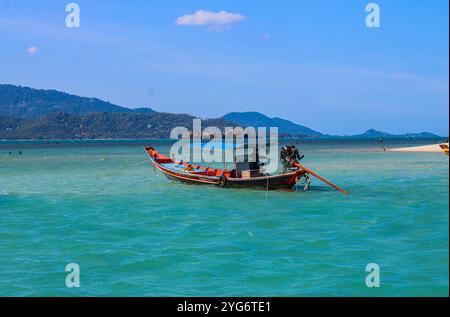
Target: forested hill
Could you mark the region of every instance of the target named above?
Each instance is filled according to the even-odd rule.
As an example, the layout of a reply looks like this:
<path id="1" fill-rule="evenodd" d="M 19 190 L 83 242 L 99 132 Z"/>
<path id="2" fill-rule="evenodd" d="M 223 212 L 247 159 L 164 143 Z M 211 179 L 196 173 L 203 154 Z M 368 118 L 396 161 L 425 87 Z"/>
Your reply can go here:
<path id="1" fill-rule="evenodd" d="M 144 108 L 132 109 L 120 106 L 95 98 L 82 97 L 54 90 L 46 90 L 10 85 L 0 84 L 0 115 L 12 117 L 34 119 L 56 112 L 63 112 L 69 114 L 80 115 L 99 112 L 118 113 L 145 113 L 149 114 L 155 112 L 150 108 Z"/>
<path id="2" fill-rule="evenodd" d="M 157 138 L 169 138 L 171 130 L 175 127 L 181 126 L 192 130 L 192 126 L 194 117 L 186 114 L 154 113 L 149 114 L 135 113 L 93 113 L 81 115 L 76 115 L 58 112 L 60 113 L 53 113 L 38 119 L 32 119 L 3 116 L 0 115 L 0 139 L 134 139 Z M 232 126 L 232 124 L 220 119 L 209 119 L 201 121 L 203 126 L 216 126 L 223 130 L 227 126 Z"/>

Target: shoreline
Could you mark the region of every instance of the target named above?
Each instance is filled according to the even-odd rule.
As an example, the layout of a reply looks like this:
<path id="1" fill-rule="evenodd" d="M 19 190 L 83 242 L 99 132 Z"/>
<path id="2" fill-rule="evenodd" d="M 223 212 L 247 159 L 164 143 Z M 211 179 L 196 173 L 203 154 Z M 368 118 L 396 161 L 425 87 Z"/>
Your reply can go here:
<path id="1" fill-rule="evenodd" d="M 437 144 L 433 144 L 421 146 L 408 147 L 400 148 L 388 149 L 388 151 L 399 152 L 443 152 L 442 147 L 441 149 L 440 145 L 449 145 L 449 143 L 439 143 Z"/>
<path id="2" fill-rule="evenodd" d="M 419 138 L 387 138 L 380 142 L 380 138 L 363 138 L 359 137 L 339 136 L 335 136 L 331 137 L 280 137 L 279 140 L 311 140 L 318 141 L 316 140 L 333 141 L 371 141 L 380 143 L 385 142 L 394 141 L 420 142 L 429 141 L 439 142 L 439 138 L 443 140 L 448 139 L 448 137 L 441 137 Z M 68 142 L 103 141 L 148 141 L 173 141 L 176 139 L 164 138 L 103 138 L 81 139 L 69 139 L 71 138 L 63 139 L 34 139 L 30 138 L 16 139 L 12 139 L 0 138 L 0 142 Z M 442 142 L 437 144 L 440 144 L 447 143 L 449 142 Z"/>

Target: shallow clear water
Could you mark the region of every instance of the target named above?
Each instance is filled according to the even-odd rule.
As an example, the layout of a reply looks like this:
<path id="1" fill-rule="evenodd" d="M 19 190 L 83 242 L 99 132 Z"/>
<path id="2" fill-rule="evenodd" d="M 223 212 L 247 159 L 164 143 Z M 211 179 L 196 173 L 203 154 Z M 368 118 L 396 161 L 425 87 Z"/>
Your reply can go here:
<path id="1" fill-rule="evenodd" d="M 401 153 L 383 152 L 378 144 L 371 142 L 308 142 L 301 147 L 306 157 L 302 163 L 350 191 L 351 195 L 345 196 L 314 180 L 310 191 L 266 191 L 222 189 L 172 183 L 160 174 L 155 175 L 143 149 L 136 141 L 118 147 L 104 143 L 83 147 L 67 147 L 64 143 L 50 147 L 15 144 L 0 146 L 0 295 L 13 296 L 90 296 L 158 296 L 240 296 L 414 296 L 427 295 L 448 296 L 449 284 L 449 206 L 448 159 L 440 153 Z M 69 289 L 65 285 L 65 265 L 72 262 L 79 264 L 81 271 L 81 287 Z M 368 289 L 365 284 L 365 266 L 372 262 L 379 264 L 381 271 L 381 287 Z M 159 149 L 167 152 L 168 146 L 160 143 Z M 24 155 L 16 154 L 20 147 Z"/>

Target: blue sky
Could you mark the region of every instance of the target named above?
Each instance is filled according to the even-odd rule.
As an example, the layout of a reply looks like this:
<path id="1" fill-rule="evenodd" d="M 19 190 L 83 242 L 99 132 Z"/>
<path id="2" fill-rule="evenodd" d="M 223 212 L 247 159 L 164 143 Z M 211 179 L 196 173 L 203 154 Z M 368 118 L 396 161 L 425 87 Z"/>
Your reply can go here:
<path id="1" fill-rule="evenodd" d="M 202 117 L 218 117 L 232 111 L 259 111 L 271 116 L 279 116 L 323 132 L 333 134 L 354 134 L 373 128 L 394 133 L 428 131 L 448 136 L 449 92 L 448 0 L 428 1 L 413 0 L 375 1 L 381 9 L 381 28 L 367 28 L 365 7 L 371 0 L 268 1 L 240 0 L 190 1 L 186 0 L 146 1 L 78 0 L 81 16 L 80 28 L 67 29 L 65 6 L 71 1 L 51 0 L 0 0 L 0 82 L 49 89 L 56 89 L 83 96 L 96 97 L 127 107 L 151 107 L 158 111 L 193 114 Z M 178 25 L 177 18 L 193 14 L 199 10 L 234 13 L 234 23 L 222 25 Z"/>

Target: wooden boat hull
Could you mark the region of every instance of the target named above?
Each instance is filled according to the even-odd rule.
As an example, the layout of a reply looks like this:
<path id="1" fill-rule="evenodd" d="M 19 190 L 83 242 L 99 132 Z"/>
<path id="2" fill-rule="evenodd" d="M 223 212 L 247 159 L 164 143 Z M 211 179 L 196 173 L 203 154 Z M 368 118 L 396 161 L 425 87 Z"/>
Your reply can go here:
<path id="1" fill-rule="evenodd" d="M 300 169 L 281 174 L 247 178 L 238 178 L 230 177 L 230 172 L 217 169 L 212 169 L 200 166 L 184 163 L 176 162 L 165 156 L 160 154 L 150 147 L 145 147 L 151 159 L 153 166 L 159 170 L 170 180 L 188 184 L 207 185 L 212 185 L 223 188 L 247 188 L 267 190 L 286 189 L 290 189 L 297 183 L 299 179 L 305 176 L 306 172 Z M 194 167 L 196 172 L 189 172 L 184 169 L 188 167 Z"/>
<path id="2" fill-rule="evenodd" d="M 267 190 L 286 189 L 291 189 L 304 174 L 304 173 L 293 172 L 289 173 L 270 176 L 256 177 L 247 179 L 239 178 L 228 178 L 224 186 L 222 187 L 231 188 L 250 188 Z"/>
<path id="3" fill-rule="evenodd" d="M 196 179 L 183 177 L 180 175 L 176 175 L 169 173 L 163 172 L 166 177 L 170 180 L 184 183 L 188 184 L 207 185 L 215 185 L 219 187 L 228 188 L 249 188 L 267 190 L 286 189 L 290 189 L 297 183 L 299 178 L 302 176 L 297 173 L 282 174 L 278 175 L 255 178 L 247 179 L 239 179 L 227 178 L 225 184 L 220 184 L 218 179 L 213 183 L 207 182 L 203 179 Z"/>

